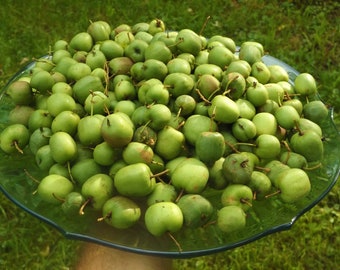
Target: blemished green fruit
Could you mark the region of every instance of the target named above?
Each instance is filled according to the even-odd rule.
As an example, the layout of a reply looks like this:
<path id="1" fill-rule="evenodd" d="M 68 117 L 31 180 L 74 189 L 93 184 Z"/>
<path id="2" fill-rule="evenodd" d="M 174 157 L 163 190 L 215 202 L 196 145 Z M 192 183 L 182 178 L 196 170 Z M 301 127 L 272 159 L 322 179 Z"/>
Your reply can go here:
<path id="1" fill-rule="evenodd" d="M 63 164 L 70 161 L 74 160 L 77 156 L 77 146 L 75 141 L 71 135 L 65 132 L 60 131 L 55 133 L 50 137 L 49 144 L 51 148 L 51 152 L 52 156 L 55 161 L 55 162 Z"/>
<path id="2" fill-rule="evenodd" d="M 280 175 L 277 181 L 280 192 L 280 197 L 284 202 L 291 203 L 299 200 L 304 197 L 309 193 L 311 189 L 311 185 L 309 177 L 307 173 L 303 170 L 299 168 L 291 168 Z"/>
<path id="3" fill-rule="evenodd" d="M 39 169 L 47 171 L 49 171 L 51 167 L 55 164 L 55 162 L 53 158 L 51 153 L 51 149 L 49 144 L 41 146 L 39 149 L 38 148 L 35 154 L 35 160 L 37 165 Z"/>
<path id="4" fill-rule="evenodd" d="M 176 45 L 179 51 L 183 53 L 189 53 L 195 56 L 201 51 L 202 47 L 201 39 L 200 39 L 199 35 L 190 29 L 183 29 L 178 32 L 178 33 L 176 37 Z"/>
<path id="5" fill-rule="evenodd" d="M 91 206 L 96 210 L 101 210 L 106 201 L 110 198 L 111 198 L 114 192 L 114 186 L 113 179 L 108 175 L 103 173 L 99 173 L 92 176 L 87 179 L 82 185 L 81 190 L 81 194 L 84 196 L 85 200 L 89 200 Z"/>
<path id="6" fill-rule="evenodd" d="M 157 135 L 157 139 L 155 145 L 155 152 L 165 159 L 167 160 L 171 160 L 175 158 L 180 155 L 180 154 L 184 148 L 185 141 L 185 137 L 183 133 L 173 127 L 168 125 L 159 131 Z"/>
<path id="7" fill-rule="evenodd" d="M 257 136 L 262 134 L 266 134 L 275 135 L 277 131 L 278 124 L 276 119 L 274 115 L 268 112 L 262 112 L 258 113 L 253 117 L 252 122 L 255 124 Z"/>
<path id="8" fill-rule="evenodd" d="M 147 205 L 149 206 L 155 203 L 162 202 L 167 202 L 167 201 L 171 202 L 175 202 L 175 201 L 177 197 L 177 192 L 174 186 L 173 185 L 161 182 L 157 182 L 151 194 L 148 195 L 147 200 Z"/>
<path id="9" fill-rule="evenodd" d="M 317 87 L 316 82 L 314 78 L 311 74 L 307 73 L 300 73 L 295 79 L 294 81 L 294 85 L 296 93 L 297 93 L 304 96 L 310 96 L 316 93 L 317 91 Z"/>
<path id="10" fill-rule="evenodd" d="M 254 150 L 254 152 L 259 158 L 266 159 L 276 158 L 280 153 L 281 149 L 281 145 L 279 140 L 276 136 L 268 134 L 262 134 L 257 137 L 255 141 L 256 147 Z"/>
<path id="11" fill-rule="evenodd" d="M 93 43 L 94 42 L 92 37 L 89 33 L 85 32 L 80 32 L 73 36 L 69 43 L 69 47 L 75 51 L 84 51 L 88 52 L 92 49 Z"/>
<path id="12" fill-rule="evenodd" d="M 270 72 L 271 76 L 270 75 L 269 83 L 277 83 L 281 81 L 289 81 L 289 75 L 288 73 L 282 66 L 278 65 L 269 65 L 268 68 Z"/>
<path id="13" fill-rule="evenodd" d="M 229 184 L 223 191 L 221 197 L 221 202 L 223 206 L 235 205 L 240 207 L 245 211 L 246 211 L 251 207 L 253 198 L 253 192 L 251 188 L 247 185 L 241 184 Z"/>
<path id="14" fill-rule="evenodd" d="M 53 78 L 51 73 L 45 70 L 40 70 L 39 72 L 33 73 L 30 82 L 30 86 L 34 89 L 35 89 L 41 93 L 44 94 L 51 89 L 55 82 L 55 81 Z"/>
<path id="15" fill-rule="evenodd" d="M 287 165 L 291 168 L 300 168 L 302 169 L 307 167 L 308 165 L 307 159 L 302 155 L 291 151 L 284 151 L 280 156 L 280 161 Z"/>
<path id="16" fill-rule="evenodd" d="M 61 199 L 64 199 L 68 194 L 74 190 L 74 186 L 70 180 L 60 175 L 52 174 L 50 174 L 43 178 L 40 182 L 37 189 L 37 194 L 41 197 L 43 201 L 54 204 L 60 204 L 62 203 Z"/>
<path id="17" fill-rule="evenodd" d="M 242 142 L 246 142 L 255 137 L 257 133 L 255 124 L 250 120 L 246 118 L 238 118 L 232 125 L 232 133 L 236 139 L 237 139 Z"/>
<path id="18" fill-rule="evenodd" d="M 254 166 L 253 162 L 248 158 L 248 156 L 242 153 L 233 153 L 225 157 L 225 158 L 222 169 L 223 174 L 226 179 L 232 183 L 237 184 L 247 184 L 250 180 L 252 172 L 253 172 Z"/>
<path id="19" fill-rule="evenodd" d="M 102 212 L 103 218 L 107 224 L 115 228 L 122 229 L 130 228 L 131 227 L 138 222 L 141 216 L 141 210 L 137 203 L 135 203 L 132 199 L 118 195 L 111 198 L 107 200 L 104 204 L 102 208 Z"/>
<path id="20" fill-rule="evenodd" d="M 324 146 L 322 140 L 318 134 L 312 130 L 307 130 L 303 132 L 302 133 L 298 132 L 293 135 L 290 140 L 290 144 L 293 151 L 300 154 L 304 156 L 308 162 L 318 161 L 322 160 L 322 158 L 324 154 Z"/>
<path id="21" fill-rule="evenodd" d="M 153 190 L 155 186 L 155 179 L 152 175 L 151 169 L 147 164 L 143 163 L 136 163 L 132 164 L 128 164 L 117 171 L 114 177 L 114 183 L 115 187 L 120 194 L 124 196 L 141 197 L 149 195 Z"/>
<path id="22" fill-rule="evenodd" d="M 308 119 L 317 124 L 319 124 L 326 119 L 329 113 L 328 109 L 324 103 L 322 101 L 318 100 L 314 100 L 307 103 L 303 106 L 303 108 L 302 112 L 304 117 Z"/>
<path id="23" fill-rule="evenodd" d="M 186 120 L 183 127 L 183 132 L 188 143 L 192 144 L 190 145 L 195 145 L 197 139 L 200 133 L 206 131 L 217 131 L 217 125 L 215 121 L 207 116 L 195 114 L 190 116 L 186 119 Z"/>
<path id="24" fill-rule="evenodd" d="M 64 199 L 64 200 L 61 206 L 62 210 L 68 215 L 74 215 L 79 213 L 79 210 L 85 201 L 85 199 L 83 195 L 79 192 L 75 191 L 71 191 L 73 192 L 68 193 Z"/>
<path id="25" fill-rule="evenodd" d="M 176 189 L 180 190 L 182 189 L 191 194 L 194 193 L 198 193 L 202 192 L 205 188 L 207 184 L 209 177 L 209 171 L 207 167 L 203 162 L 196 158 L 192 157 L 193 158 L 188 158 L 176 166 L 175 170 L 171 174 L 171 182 L 175 187 Z"/>
<path id="26" fill-rule="evenodd" d="M 263 172 L 254 170 L 252 173 L 250 181 L 248 184 L 248 185 L 252 190 L 255 197 L 255 199 L 263 198 L 265 195 L 269 194 L 272 188 L 272 184 L 268 176 Z"/>
<path id="27" fill-rule="evenodd" d="M 218 132 L 211 132 L 207 131 L 209 132 L 202 132 L 198 137 L 195 144 L 195 150 L 197 155 L 199 159 L 205 163 L 205 164 L 210 165 L 222 157 L 225 151 L 225 143 L 224 138 L 222 134 Z"/>
<path id="28" fill-rule="evenodd" d="M 85 158 L 81 160 L 74 163 L 71 167 L 70 172 L 74 181 L 81 185 L 89 178 L 94 175 L 98 174 L 102 172 L 102 168 L 92 157 Z"/>
<path id="29" fill-rule="evenodd" d="M 1 132 L 0 137 L 0 147 L 5 153 L 10 154 L 17 152 L 18 153 L 22 153 L 24 148 L 28 145 L 30 137 L 30 133 L 27 127 L 21 124 L 13 124 L 8 126 Z"/>
<path id="30" fill-rule="evenodd" d="M 50 136 L 52 135 L 52 130 L 49 128 L 43 127 L 37 129 L 31 133 L 29 140 L 29 147 L 32 152 L 32 153 L 36 154 L 37 151 L 41 146 L 46 145 L 49 143 Z"/>
<path id="31" fill-rule="evenodd" d="M 12 83 L 11 83 L 7 89 L 6 94 L 10 96 L 11 100 L 17 105 L 30 105 L 33 101 L 33 93 L 32 88 L 29 82 L 25 81 L 16 81 Z"/>
<path id="32" fill-rule="evenodd" d="M 192 228 L 196 228 L 205 225 L 209 221 L 212 216 L 214 212 L 213 206 L 209 200 L 199 194 L 186 194 L 181 197 L 177 203 L 181 210 L 183 214 L 184 220 L 184 225 Z"/>
<path id="33" fill-rule="evenodd" d="M 128 164 L 142 163 L 149 164 L 153 161 L 154 153 L 153 149 L 148 145 L 140 142 L 134 142 L 132 141 L 125 146 L 122 152 L 122 157 L 124 161 Z"/>
<path id="34" fill-rule="evenodd" d="M 101 130 L 101 134 L 103 138 L 107 143 L 113 147 L 122 147 L 127 145 L 132 140 L 134 131 L 134 126 L 130 118 L 125 114 L 120 112 L 116 112 L 105 117 L 102 123 Z"/>
<path id="35" fill-rule="evenodd" d="M 222 123 L 229 124 L 235 122 L 238 118 L 240 113 L 237 104 L 231 99 L 226 96 L 221 95 L 217 95 L 212 99 L 211 104 L 208 110 L 209 116 L 214 119 L 214 120 Z"/>
<path id="36" fill-rule="evenodd" d="M 232 205 L 228 206 L 226 206 L 218 210 L 217 219 L 217 225 L 220 230 L 226 233 L 232 233 L 239 230 L 243 229 L 246 225 L 246 215 L 242 208 L 238 206 Z"/>
<path id="37" fill-rule="evenodd" d="M 151 205 L 147 208 L 144 216 L 146 228 L 152 235 L 157 236 L 161 236 L 167 232 L 174 233 L 180 230 L 183 226 L 184 221 L 183 214 L 179 206 L 173 202 L 160 202 Z"/>
<path id="38" fill-rule="evenodd" d="M 79 142 L 85 146 L 93 146 L 103 141 L 103 138 L 101 134 L 101 127 L 104 120 L 104 116 L 101 117 L 97 115 L 88 115 L 80 119 L 77 128 L 77 134 Z"/>

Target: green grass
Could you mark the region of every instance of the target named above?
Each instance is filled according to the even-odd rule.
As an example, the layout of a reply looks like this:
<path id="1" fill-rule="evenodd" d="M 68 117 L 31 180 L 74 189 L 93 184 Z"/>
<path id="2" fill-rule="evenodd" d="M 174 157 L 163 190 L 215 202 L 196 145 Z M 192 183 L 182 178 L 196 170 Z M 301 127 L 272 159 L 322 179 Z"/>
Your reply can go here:
<path id="1" fill-rule="evenodd" d="M 339 128 L 340 96 L 340 72 L 339 67 L 340 43 L 340 4 L 335 1 L 201 1 L 162 1 L 158 0 L 120 1 L 111 1 L 49 0 L 14 1 L 2 0 L 0 12 L 0 87 L 4 86 L 8 79 L 26 63 L 48 52 L 50 46 L 58 39 L 70 39 L 75 33 L 86 30 L 89 20 L 105 20 L 114 26 L 123 23 L 132 24 L 143 21 L 149 21 L 156 17 L 163 19 L 169 29 L 189 28 L 199 32 L 207 16 L 212 16 L 202 34 L 208 36 L 220 34 L 233 38 L 237 44 L 249 40 L 256 40 L 263 44 L 267 52 L 291 65 L 301 72 L 309 72 L 316 78 L 321 96 L 325 102 L 335 108 L 335 119 Z M 301 217 L 290 230 L 274 234 L 242 247 L 212 255 L 184 260 L 174 260 L 174 269 L 315 269 L 336 269 L 340 262 L 339 254 L 340 244 L 339 234 L 340 230 L 340 190 L 338 182 L 329 195 L 310 211 Z M 58 231 L 21 210 L 1 194 L 0 199 L 0 269 L 71 269 L 81 242 L 65 239 Z"/>

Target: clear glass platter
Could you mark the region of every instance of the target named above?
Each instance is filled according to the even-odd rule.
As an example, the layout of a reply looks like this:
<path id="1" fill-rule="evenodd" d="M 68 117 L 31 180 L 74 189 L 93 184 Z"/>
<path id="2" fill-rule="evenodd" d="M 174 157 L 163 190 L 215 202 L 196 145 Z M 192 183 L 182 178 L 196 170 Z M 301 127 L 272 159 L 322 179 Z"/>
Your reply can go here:
<path id="1" fill-rule="evenodd" d="M 121 230 L 115 229 L 102 222 L 97 221 L 98 213 L 87 209 L 86 214 L 82 215 L 67 216 L 60 208 L 41 201 L 38 196 L 33 195 L 38 185 L 28 176 L 27 172 L 38 179 L 44 175 L 36 165 L 33 156 L 28 154 L 20 155 L 7 155 L 0 151 L 0 190 L 14 203 L 22 209 L 37 218 L 49 224 L 61 232 L 66 238 L 88 241 L 114 248 L 146 255 L 153 255 L 174 258 L 185 258 L 206 255 L 231 249 L 252 242 L 276 232 L 290 229 L 297 219 L 316 205 L 326 196 L 335 184 L 339 176 L 340 168 L 340 135 L 333 121 L 333 110 L 329 109 L 329 118 L 321 124 L 325 139 L 324 144 L 325 154 L 320 168 L 308 172 L 312 185 L 312 189 L 309 195 L 297 203 L 293 204 L 285 204 L 275 197 L 264 200 L 254 201 L 252 209 L 248 212 L 246 229 L 230 234 L 223 234 L 213 226 L 196 229 L 187 228 L 173 235 L 181 246 L 182 252 L 167 235 L 160 237 L 155 237 L 148 233 L 142 222 L 130 229 Z M 13 106 L 8 98 L 4 93 L 10 83 L 25 75 L 35 66 L 34 61 L 14 75 L 1 92 L 0 99 L 0 130 L 4 129 L 8 122 L 8 115 Z M 279 65 L 286 69 L 290 77 L 291 84 L 299 72 L 283 62 L 267 54 L 262 60 L 268 65 Z M 219 200 L 221 191 L 207 189 L 203 194 L 213 202 Z"/>

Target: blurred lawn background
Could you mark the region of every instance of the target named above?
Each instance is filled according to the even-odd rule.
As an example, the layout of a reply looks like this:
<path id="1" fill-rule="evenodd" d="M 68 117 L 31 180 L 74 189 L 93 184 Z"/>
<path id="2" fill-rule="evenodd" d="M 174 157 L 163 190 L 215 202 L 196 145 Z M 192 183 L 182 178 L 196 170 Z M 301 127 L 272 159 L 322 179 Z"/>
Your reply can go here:
<path id="1" fill-rule="evenodd" d="M 0 89 L 13 74 L 30 61 L 47 53 L 51 45 L 58 39 L 69 40 L 76 33 L 86 30 L 90 20 L 106 20 L 113 26 L 125 23 L 132 25 L 144 21 L 148 22 L 155 18 L 161 18 L 166 24 L 168 29 L 178 30 L 184 28 L 189 28 L 199 32 L 207 16 L 212 16 L 203 33 L 207 37 L 218 34 L 230 37 L 238 44 L 244 41 L 253 40 L 262 43 L 269 54 L 284 61 L 301 72 L 309 72 L 316 78 L 321 96 L 326 103 L 334 107 L 336 124 L 340 127 L 339 115 L 340 109 L 340 4 L 336 1 L 262 1 L 258 0 L 242 1 L 207 1 L 193 0 L 171 1 L 150 0 L 128 1 L 32 0 L 28 1 L 10 0 L 2 0 L 0 11 Z M 340 264 L 340 224 L 340 190 L 338 182 L 331 192 L 315 207 L 299 219 L 290 230 L 274 234 L 242 247 L 212 255 L 184 260 L 174 260 L 174 269 L 197 270 L 224 269 L 336 269 Z M 0 193 L 0 269 L 71 269 L 81 242 L 66 239 L 55 229 L 31 216 L 11 203 L 4 195 Z"/>

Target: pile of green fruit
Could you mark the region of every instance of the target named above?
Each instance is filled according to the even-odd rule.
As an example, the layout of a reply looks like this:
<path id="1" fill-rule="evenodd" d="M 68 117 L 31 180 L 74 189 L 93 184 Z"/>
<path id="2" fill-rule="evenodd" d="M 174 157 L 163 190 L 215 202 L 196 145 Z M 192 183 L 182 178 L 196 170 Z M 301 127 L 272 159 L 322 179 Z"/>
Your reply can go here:
<path id="1" fill-rule="evenodd" d="M 130 228 L 137 223 L 143 223 L 147 231 L 154 236 L 177 232 L 187 227 L 194 228 L 215 225 L 222 233 L 230 233 L 246 227 L 247 214 L 254 200 L 264 200 L 275 196 L 285 203 L 293 203 L 305 197 L 311 190 L 311 182 L 306 171 L 314 169 L 321 165 L 324 150 L 321 123 L 328 115 L 328 109 L 317 97 L 317 85 L 311 73 L 298 74 L 292 84 L 286 70 L 278 65 L 266 65 L 261 58 L 266 54 L 263 45 L 254 41 L 245 41 L 239 48 L 231 38 L 219 35 L 208 38 L 189 29 L 167 32 L 163 20 L 155 19 L 148 23 L 122 24 L 114 28 L 104 21 L 90 22 L 87 30 L 74 35 L 70 41 L 60 40 L 55 42 L 48 56 L 37 60 L 30 73 L 11 83 L 6 92 L 15 106 L 9 115 L 9 123 L 0 135 L 0 148 L 7 154 L 17 155 L 26 154 L 34 155 L 36 165 L 47 174 L 37 185 L 36 196 L 70 214 L 85 215 L 88 207 L 98 212 L 98 222 L 103 221 L 118 229 Z M 219 204 L 213 203 L 203 194 L 209 188 L 220 192 Z"/>

